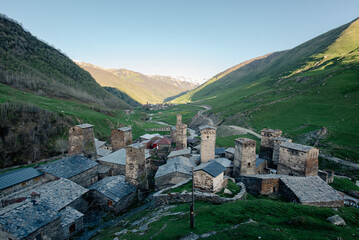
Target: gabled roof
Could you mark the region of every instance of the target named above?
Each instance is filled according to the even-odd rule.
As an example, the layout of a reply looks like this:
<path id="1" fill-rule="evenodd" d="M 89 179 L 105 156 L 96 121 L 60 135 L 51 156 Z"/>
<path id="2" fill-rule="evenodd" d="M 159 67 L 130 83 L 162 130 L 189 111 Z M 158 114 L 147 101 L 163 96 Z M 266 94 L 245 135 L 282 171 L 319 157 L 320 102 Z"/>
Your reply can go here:
<path id="1" fill-rule="evenodd" d="M 313 148 L 313 147 L 305 145 L 289 142 L 283 142 L 280 146 L 280 147 L 284 147 L 290 149 L 299 150 L 297 151 L 307 152 Z"/>
<path id="2" fill-rule="evenodd" d="M 62 178 L 70 178 L 76 175 L 86 171 L 98 165 L 98 163 L 83 156 L 76 155 L 74 156 L 65 158 L 49 163 L 38 168 L 38 169 L 51 174 L 57 177 Z"/>
<path id="3" fill-rule="evenodd" d="M 122 198 L 136 191 L 136 187 L 133 185 L 125 181 L 125 177 L 123 176 L 111 176 L 103 179 L 90 186 L 89 189 L 98 191 L 100 193 L 107 197 L 116 202 L 120 201 Z"/>
<path id="4" fill-rule="evenodd" d="M 31 193 L 36 193 L 40 195 L 39 200 L 46 203 L 53 209 L 57 211 L 67 206 L 80 197 L 84 194 L 88 192 L 89 190 L 67 179 L 61 178 L 61 179 L 49 182 L 27 190 L 19 192 L 5 198 L 5 199 L 14 199 L 23 197 L 27 198 L 30 197 Z"/>
<path id="5" fill-rule="evenodd" d="M 111 150 L 109 150 L 104 148 L 100 148 L 96 150 L 98 156 L 102 157 L 109 156 L 107 155 L 111 154 Z"/>
<path id="6" fill-rule="evenodd" d="M 170 152 L 170 154 L 166 157 L 169 158 L 178 156 L 187 155 L 191 153 L 191 149 L 189 148 L 185 149 L 177 150 Z"/>
<path id="7" fill-rule="evenodd" d="M 187 158 L 182 156 L 178 156 L 178 157 L 171 158 L 167 160 L 167 163 L 173 163 L 171 162 L 179 163 L 183 164 L 189 167 L 189 168 L 196 167 L 196 165 L 193 159 Z"/>
<path id="8" fill-rule="evenodd" d="M 232 167 L 233 167 L 233 162 L 231 161 L 226 158 L 218 158 L 216 159 L 211 160 L 209 161 L 214 161 L 218 163 L 227 168 Z"/>
<path id="9" fill-rule="evenodd" d="M 225 154 L 225 150 L 227 149 L 224 148 L 215 148 L 215 155 L 224 154 Z"/>
<path id="10" fill-rule="evenodd" d="M 154 142 L 154 144 L 163 145 L 171 145 L 172 141 L 168 138 L 166 137 L 162 137 L 164 138 L 159 139 Z"/>
<path id="11" fill-rule="evenodd" d="M 43 175 L 43 173 L 33 168 L 23 168 L 18 170 L 10 171 L 0 175 L 0 190 L 10 187 L 33 178 Z"/>
<path id="12" fill-rule="evenodd" d="M 194 169 L 195 173 L 197 171 L 203 170 L 204 171 L 213 177 L 216 177 L 222 173 L 227 169 L 216 161 L 209 161 L 211 162 L 206 162 L 201 164 Z"/>
<path id="13" fill-rule="evenodd" d="M 265 160 L 261 158 L 257 157 L 256 160 L 256 167 L 260 166 L 261 164 L 265 162 Z"/>
<path id="14" fill-rule="evenodd" d="M 122 148 L 106 156 L 100 158 L 97 160 L 101 161 L 118 164 L 122 165 L 126 165 L 126 149 Z"/>
<path id="15" fill-rule="evenodd" d="M 98 140 L 100 139 L 95 138 L 95 146 L 97 150 L 106 144 L 106 142 L 104 141 Z"/>
<path id="16" fill-rule="evenodd" d="M 145 134 L 139 137 L 142 139 L 149 140 L 155 137 L 161 137 L 161 135 L 159 134 Z"/>
<path id="17" fill-rule="evenodd" d="M 235 150 L 235 149 L 231 147 L 229 148 L 228 148 L 224 151 L 232 154 L 234 154 Z"/>
<path id="18" fill-rule="evenodd" d="M 185 164 L 181 162 L 171 162 L 160 166 L 157 171 L 155 177 L 155 179 L 172 173 L 176 173 L 177 172 L 186 174 L 190 176 L 191 174 L 192 168 Z"/>
<path id="19" fill-rule="evenodd" d="M 34 204 L 29 201 L 24 201 L 26 202 L 17 203 L 4 208 L 0 209 L 0 225 L 5 231 L 10 233 L 15 236 L 19 239 L 24 239 L 29 235 L 33 233 L 44 226 L 60 218 L 60 214 L 56 211 L 52 209 L 44 202 L 40 204 Z"/>
<path id="20" fill-rule="evenodd" d="M 61 217 L 61 224 L 63 228 L 70 225 L 75 222 L 79 219 L 85 215 L 73 208 L 68 206 L 69 207 L 67 207 L 60 211 Z"/>

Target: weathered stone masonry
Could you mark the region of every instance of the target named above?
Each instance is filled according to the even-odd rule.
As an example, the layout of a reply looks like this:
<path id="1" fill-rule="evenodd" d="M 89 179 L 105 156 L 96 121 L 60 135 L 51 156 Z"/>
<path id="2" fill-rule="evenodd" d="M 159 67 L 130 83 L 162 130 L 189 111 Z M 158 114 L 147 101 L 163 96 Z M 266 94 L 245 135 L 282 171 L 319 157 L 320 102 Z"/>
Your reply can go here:
<path id="1" fill-rule="evenodd" d="M 266 128 L 261 131 L 261 137 L 262 135 L 260 150 L 259 154 L 259 158 L 261 158 L 269 161 L 269 165 L 271 165 L 272 158 L 273 156 L 274 142 L 274 138 L 279 137 L 281 137 L 282 133 L 282 131 L 278 129 L 272 130 L 274 129 L 268 129 Z"/>
<path id="2" fill-rule="evenodd" d="M 235 140 L 235 148 L 233 172 L 233 176 L 236 177 L 240 175 L 251 174 L 255 174 L 256 172 L 256 141 L 246 138 L 239 138 Z"/>
<path id="3" fill-rule="evenodd" d="M 111 131 L 111 140 L 112 150 L 115 151 L 119 149 L 123 148 L 131 144 L 132 144 L 132 129 L 129 127 L 124 127 L 116 129 L 115 129 Z"/>
<path id="4" fill-rule="evenodd" d="M 94 136 L 93 125 L 87 124 L 80 124 L 82 125 L 77 125 L 69 129 L 69 143 L 68 156 L 71 156 L 83 153 L 85 156 L 90 158 L 94 156 L 96 156 L 96 149 Z"/>
<path id="5" fill-rule="evenodd" d="M 147 172 L 146 167 L 145 153 L 145 149 L 143 145 L 139 143 L 135 143 L 137 144 L 133 144 L 126 147 L 126 181 L 136 186 L 141 190 L 147 190 L 148 188 Z"/>
<path id="6" fill-rule="evenodd" d="M 201 148 L 200 152 L 201 156 L 201 162 L 207 162 L 210 160 L 215 159 L 215 150 L 216 132 L 216 128 L 211 126 L 202 126 L 204 127 L 200 127 L 201 135 Z"/>

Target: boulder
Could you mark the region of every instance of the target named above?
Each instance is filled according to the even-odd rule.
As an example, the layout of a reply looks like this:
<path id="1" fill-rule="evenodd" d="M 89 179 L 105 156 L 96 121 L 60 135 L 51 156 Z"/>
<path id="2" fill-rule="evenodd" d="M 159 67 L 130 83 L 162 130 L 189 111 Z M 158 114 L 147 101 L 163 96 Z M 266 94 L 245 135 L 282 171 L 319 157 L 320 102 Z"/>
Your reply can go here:
<path id="1" fill-rule="evenodd" d="M 344 220 L 345 219 L 343 219 L 338 215 L 334 215 L 332 216 L 327 218 L 327 222 L 328 221 L 333 224 L 339 226 L 345 226 L 346 224 Z"/>

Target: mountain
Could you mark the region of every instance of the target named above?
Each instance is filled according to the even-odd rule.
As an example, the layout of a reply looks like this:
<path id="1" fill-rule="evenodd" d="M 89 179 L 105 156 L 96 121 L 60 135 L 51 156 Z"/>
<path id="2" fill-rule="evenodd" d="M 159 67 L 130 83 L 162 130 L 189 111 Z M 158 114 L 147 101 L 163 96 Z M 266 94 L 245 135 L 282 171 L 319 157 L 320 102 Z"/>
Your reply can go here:
<path id="1" fill-rule="evenodd" d="M 87 63 L 75 61 L 78 65 L 91 74 L 101 86 L 115 88 L 124 93 L 136 101 L 142 104 L 151 103 L 162 103 L 166 98 L 174 96 L 195 88 L 197 85 L 189 82 L 183 81 L 167 76 L 157 76 L 159 75 L 148 76 L 140 73 L 125 69 L 107 69 Z"/>
<path id="2" fill-rule="evenodd" d="M 268 54 L 242 63 L 218 74 L 204 84 L 171 102 L 179 103 L 192 102 L 196 101 L 213 106 L 211 112 L 220 117 L 223 124 L 245 126 L 259 131 L 265 127 L 282 129 L 290 137 L 307 144 L 314 144 L 330 154 L 359 161 L 359 80 L 359 18 L 349 23 L 321 35 L 292 49 Z M 320 139 L 317 133 L 324 126 L 328 133 Z"/>
<path id="3" fill-rule="evenodd" d="M 79 67 L 75 64 L 63 53 L 51 46 L 39 40 L 30 33 L 22 28 L 20 24 L 8 18 L 4 15 L 0 15 L 0 82 L 13 87 L 30 91 L 40 95 L 65 99 L 74 99 L 82 102 L 93 103 L 108 107 L 123 108 L 129 108 L 128 104 L 111 94 L 104 89 L 92 78 L 90 74 Z"/>

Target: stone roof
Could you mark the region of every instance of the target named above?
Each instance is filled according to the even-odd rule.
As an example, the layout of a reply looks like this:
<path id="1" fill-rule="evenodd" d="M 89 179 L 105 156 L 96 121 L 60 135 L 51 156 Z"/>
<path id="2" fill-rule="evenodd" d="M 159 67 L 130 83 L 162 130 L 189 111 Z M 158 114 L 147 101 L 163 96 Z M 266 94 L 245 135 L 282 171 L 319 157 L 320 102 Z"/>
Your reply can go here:
<path id="1" fill-rule="evenodd" d="M 259 178 L 257 179 L 278 179 L 284 177 L 288 177 L 288 175 L 274 174 L 249 174 L 247 175 L 241 175 L 240 177 Z"/>
<path id="2" fill-rule="evenodd" d="M 36 193 L 40 195 L 39 200 L 46 203 L 53 209 L 58 211 L 72 203 L 75 200 L 79 198 L 84 194 L 88 192 L 89 190 L 67 179 L 61 178 L 61 179 L 49 182 L 38 186 L 34 188 L 30 188 L 26 190 L 19 192 L 5 198 L 5 199 L 14 199 L 24 197 L 29 198 L 32 192 Z"/>
<path id="3" fill-rule="evenodd" d="M 104 141 L 98 140 L 100 139 L 95 138 L 95 145 L 96 149 L 98 149 L 106 144 L 106 142 Z"/>
<path id="4" fill-rule="evenodd" d="M 39 176 L 43 175 L 43 173 L 33 168 L 23 168 L 18 170 L 10 171 L 0 175 L 0 190 L 7 188 L 20 183 L 31 179 Z"/>
<path id="5" fill-rule="evenodd" d="M 287 141 L 292 139 L 289 138 L 279 137 L 275 137 L 277 138 L 274 138 L 274 140 L 283 141 Z"/>
<path id="6" fill-rule="evenodd" d="M 226 158 L 216 158 L 218 159 L 213 159 L 209 161 L 214 161 L 218 163 L 227 168 L 232 167 L 233 167 L 233 162 L 229 160 Z"/>
<path id="7" fill-rule="evenodd" d="M 108 162 L 111 163 L 123 165 L 126 165 L 126 150 L 127 149 L 123 148 L 118 150 L 114 152 L 113 152 L 106 156 L 99 158 L 98 161 Z M 145 157 L 146 159 L 150 157 L 150 151 L 149 149 L 145 149 Z"/>
<path id="8" fill-rule="evenodd" d="M 201 126 L 200 125 L 199 130 L 208 129 L 212 129 L 216 130 L 216 127 L 212 126 L 204 125 L 206 126 Z"/>
<path id="9" fill-rule="evenodd" d="M 15 236 L 19 239 L 25 238 L 32 233 L 33 233 L 44 226 L 54 221 L 60 217 L 60 215 L 57 211 L 53 210 L 44 202 L 40 204 L 34 204 L 30 201 L 24 201 L 26 202 L 17 203 L 4 208 L 0 209 L 0 224 L 1 228 Z"/>
<path id="10" fill-rule="evenodd" d="M 231 147 L 229 148 L 228 148 L 224 151 L 232 154 L 236 153 L 235 152 L 235 149 Z"/>
<path id="11" fill-rule="evenodd" d="M 313 147 L 305 145 L 289 142 L 285 142 L 281 144 L 280 147 L 284 147 L 290 149 L 299 150 L 297 151 L 307 152 L 311 149 L 313 148 Z"/>
<path id="12" fill-rule="evenodd" d="M 85 129 L 86 128 L 94 127 L 93 126 L 93 125 L 85 123 L 86 124 L 81 124 L 75 126 Z"/>
<path id="13" fill-rule="evenodd" d="M 227 149 L 224 148 L 215 148 L 215 155 L 224 154 L 225 154 L 225 150 Z"/>
<path id="14" fill-rule="evenodd" d="M 301 203 L 324 202 L 343 200 L 343 198 L 337 191 L 327 184 L 319 177 L 315 176 L 307 177 L 287 177 L 289 176 L 280 178 L 283 183 L 295 194 Z"/>
<path id="15" fill-rule="evenodd" d="M 107 155 L 111 154 L 112 151 L 104 148 L 100 148 L 96 150 L 98 156 L 102 157 L 109 156 Z"/>
<path id="16" fill-rule="evenodd" d="M 74 156 L 65 158 L 64 158 L 47 164 L 39 167 L 38 169 L 51 174 L 57 177 L 62 178 L 70 178 L 76 175 L 86 171 L 98 165 L 98 163 L 83 156 L 77 155 Z"/>
<path id="17" fill-rule="evenodd" d="M 259 167 L 263 162 L 264 164 L 265 160 L 261 158 L 257 157 L 256 158 L 256 167 Z"/>
<path id="18" fill-rule="evenodd" d="M 145 146 L 143 144 L 139 143 L 134 143 L 125 147 L 128 148 L 126 147 L 136 148 L 142 148 Z"/>
<path id="19" fill-rule="evenodd" d="M 118 130 L 125 131 L 130 131 L 133 129 L 130 127 L 120 127 L 122 128 L 118 128 Z"/>
<path id="20" fill-rule="evenodd" d="M 213 177 L 216 177 L 222 173 L 227 169 L 216 161 L 211 161 L 209 162 L 202 163 L 194 169 L 194 171 L 198 171 L 202 170 L 204 171 Z"/>
<path id="21" fill-rule="evenodd" d="M 111 168 L 110 166 L 100 164 L 99 163 L 97 172 L 101 174 L 103 174 L 108 173 Z"/>
<path id="22" fill-rule="evenodd" d="M 184 164 L 185 165 L 186 165 L 191 169 L 192 167 L 196 167 L 196 165 L 193 159 L 187 158 L 188 157 L 179 156 L 177 157 L 171 158 L 167 160 L 167 163 L 171 163 L 173 162 L 180 163 L 180 162 Z"/>
<path id="23" fill-rule="evenodd" d="M 61 217 L 61 224 L 63 228 L 70 225 L 75 222 L 79 219 L 85 215 L 73 208 L 68 206 L 69 207 L 67 207 L 60 211 Z"/>
<path id="24" fill-rule="evenodd" d="M 142 139 L 149 140 L 155 137 L 161 137 L 161 135 L 159 134 L 145 134 L 139 137 Z"/>
<path id="25" fill-rule="evenodd" d="M 185 149 L 182 149 L 169 152 L 171 153 L 166 157 L 169 158 L 178 156 L 187 155 L 191 153 L 191 149 L 189 148 Z"/>
<path id="26" fill-rule="evenodd" d="M 156 173 L 155 178 L 158 178 L 172 173 L 176 173 L 177 172 L 186 174 L 190 176 L 191 176 L 191 174 L 192 168 L 182 162 L 172 162 L 159 166 L 159 167 Z"/>
<path id="27" fill-rule="evenodd" d="M 135 186 L 131 184 L 126 182 L 124 176 L 111 176 L 103 179 L 90 186 L 89 189 L 98 191 L 100 193 L 109 198 L 115 202 L 119 201 L 124 197 L 136 191 L 136 187 Z"/>

